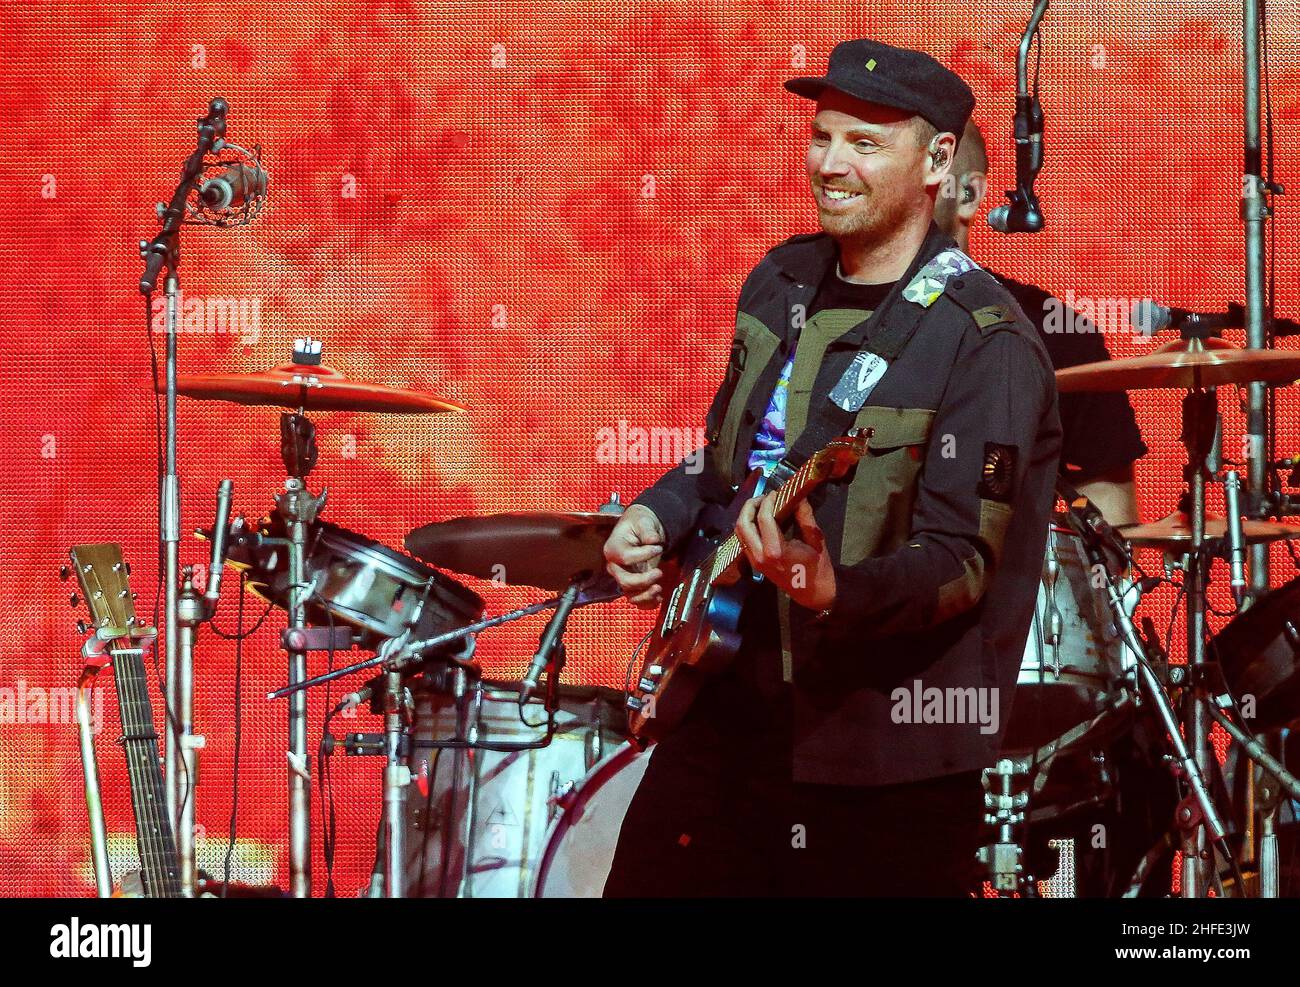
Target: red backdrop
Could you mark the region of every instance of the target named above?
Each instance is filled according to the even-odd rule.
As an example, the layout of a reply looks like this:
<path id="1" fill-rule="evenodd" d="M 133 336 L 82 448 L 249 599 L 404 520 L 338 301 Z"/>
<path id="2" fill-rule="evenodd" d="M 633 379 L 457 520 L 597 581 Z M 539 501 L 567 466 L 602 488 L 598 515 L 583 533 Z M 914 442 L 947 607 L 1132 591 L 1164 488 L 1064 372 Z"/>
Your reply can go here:
<path id="1" fill-rule="evenodd" d="M 136 242 L 155 233 L 154 202 L 167 197 L 209 98 L 230 100 L 229 139 L 264 146 L 271 200 L 254 226 L 234 231 L 186 229 L 181 277 L 186 298 L 243 304 L 240 332 L 186 332 L 179 341 L 182 371 L 250 371 L 285 361 L 294 336 L 323 339 L 326 361 L 355 377 L 427 389 L 468 405 L 468 414 L 435 418 L 319 414 L 320 461 L 311 486 L 330 490 L 326 517 L 396 547 L 410 527 L 451 516 L 525 508 L 590 509 L 618 490 L 628 500 L 668 465 L 604 460 L 600 430 L 628 426 L 695 429 L 721 374 L 738 284 L 769 245 L 816 225 L 801 166 L 808 104 L 782 91 L 782 79 L 822 68 L 835 41 L 863 34 L 933 52 L 971 82 L 992 155 L 991 201 L 1010 183 L 1015 43 L 1032 4 L 906 1 L 869 4 L 570 3 L 545 11 L 526 3 L 199 4 L 8 2 L 0 14 L 0 262 L 3 395 L 0 586 L 1 686 L 16 713 L 0 726 L 0 894 L 88 894 L 92 883 L 74 726 L 40 710 L 33 691 L 74 685 L 79 639 L 56 568 L 78 541 L 122 541 L 145 614 L 155 595 L 155 425 Z M 1041 76 L 1049 150 L 1038 188 L 1050 223 L 1041 236 L 1000 237 L 978 223 L 971 249 L 978 261 L 1077 298 L 1143 297 L 1210 311 L 1242 297 L 1240 9 L 1234 3 L 1055 3 L 1046 18 Z M 237 877 L 286 882 L 283 707 L 259 698 L 285 678 L 275 612 L 246 648 Z M 180 402 L 184 531 L 209 521 L 219 478 L 234 479 L 236 506 L 257 517 L 282 483 L 275 411 Z M 197 729 L 206 736 L 198 812 L 201 862 L 212 867 L 224 848 L 232 777 L 234 648 L 205 632 L 198 657 Z M 570 679 L 616 686 L 647 618 L 620 604 L 579 613 L 570 634 Z M 341 817 L 338 887 L 349 894 L 368 874 L 379 807 L 373 762 L 342 761 L 336 770 Z M 1144 520 L 1172 510 L 1178 487 L 1177 395 L 1134 396 L 1150 457 L 1139 466 Z M 1278 4 L 1270 26 L 1280 177 L 1294 177 L 1300 102 L 1300 12 Z M 485 634 L 478 651 L 492 675 L 519 675 L 540 623 Z M 1296 215 L 1283 198 L 1277 228 L 1278 312 L 1296 315 Z M 111 833 L 132 830 L 121 757 L 101 743 Z M 475 583 L 493 613 L 539 598 L 539 592 Z M 1240 448 L 1238 395 L 1225 392 L 1228 451 Z M 1282 449 L 1296 440 L 1294 397 L 1279 398 Z M 1108 338 L 1116 356 L 1146 352 L 1152 344 L 1118 333 Z M 230 581 L 218 622 L 233 629 L 236 593 Z M 203 562 L 205 547 L 187 539 L 182 561 Z M 1148 603 L 1162 625 L 1170 595 Z M 314 744 L 324 698 L 311 701 Z"/>

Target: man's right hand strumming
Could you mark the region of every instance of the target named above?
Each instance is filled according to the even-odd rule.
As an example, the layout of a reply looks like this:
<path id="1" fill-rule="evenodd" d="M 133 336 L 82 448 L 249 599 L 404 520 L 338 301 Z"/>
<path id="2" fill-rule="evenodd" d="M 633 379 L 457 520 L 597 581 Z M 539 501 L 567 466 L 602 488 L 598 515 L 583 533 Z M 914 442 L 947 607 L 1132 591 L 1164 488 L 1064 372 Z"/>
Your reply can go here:
<path id="1" fill-rule="evenodd" d="M 647 507 L 633 503 L 627 508 L 613 529 L 603 548 L 608 571 L 616 581 L 623 593 L 634 606 L 649 610 L 659 606 L 662 598 L 661 580 L 664 574 L 660 566 L 666 540 L 664 529 L 657 516 Z"/>

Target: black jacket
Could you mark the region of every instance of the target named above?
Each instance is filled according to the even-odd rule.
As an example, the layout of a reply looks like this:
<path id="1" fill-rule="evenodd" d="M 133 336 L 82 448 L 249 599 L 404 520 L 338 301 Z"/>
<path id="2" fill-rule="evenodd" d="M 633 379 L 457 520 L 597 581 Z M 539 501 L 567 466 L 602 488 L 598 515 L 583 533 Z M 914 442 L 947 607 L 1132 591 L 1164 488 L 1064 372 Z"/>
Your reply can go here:
<path id="1" fill-rule="evenodd" d="M 888 784 L 992 766 L 1008 716 L 1043 558 L 1061 443 L 1054 376 L 1039 336 L 1006 290 L 933 228 L 909 271 L 871 319 L 840 311 L 804 318 L 824 276 L 833 276 L 838 247 L 824 234 L 793 238 L 771 250 L 749 276 L 741 292 L 727 373 L 706 417 L 707 450 L 698 473 L 685 461 L 636 498 L 659 516 L 673 549 L 696 530 L 708 503 L 726 503 L 742 478 L 754 434 L 791 347 L 796 347 L 785 428 L 790 448 L 860 349 L 888 349 L 899 325 L 910 321 L 916 328 L 857 415 L 855 424 L 872 428 L 871 450 L 847 480 L 822 487 L 811 500 L 836 564 L 837 598 L 830 615 L 820 620 L 781 594 L 778 641 L 746 642 L 753 653 L 776 648 L 793 708 L 794 780 L 846 784 Z"/>

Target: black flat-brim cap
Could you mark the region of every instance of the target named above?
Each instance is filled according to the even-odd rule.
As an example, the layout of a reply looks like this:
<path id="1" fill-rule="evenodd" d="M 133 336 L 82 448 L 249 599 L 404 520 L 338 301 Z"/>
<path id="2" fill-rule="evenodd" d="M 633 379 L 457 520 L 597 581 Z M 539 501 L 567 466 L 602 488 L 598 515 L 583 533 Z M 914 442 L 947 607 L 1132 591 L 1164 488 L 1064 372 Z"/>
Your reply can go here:
<path id="1" fill-rule="evenodd" d="M 797 77 L 784 82 L 786 90 L 816 101 L 825 89 L 830 88 L 862 100 L 919 115 L 942 132 L 950 132 L 960 137 L 974 108 L 975 99 L 967 83 L 928 54 L 867 39 L 859 39 L 839 43 L 831 53 L 825 77 Z"/>

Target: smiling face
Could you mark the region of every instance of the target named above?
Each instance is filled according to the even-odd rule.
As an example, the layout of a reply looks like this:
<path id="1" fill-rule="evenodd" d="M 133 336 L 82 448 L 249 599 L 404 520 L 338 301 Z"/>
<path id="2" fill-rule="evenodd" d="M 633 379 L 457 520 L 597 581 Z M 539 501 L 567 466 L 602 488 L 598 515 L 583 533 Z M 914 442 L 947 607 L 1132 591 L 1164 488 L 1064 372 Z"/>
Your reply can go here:
<path id="1" fill-rule="evenodd" d="M 885 241 L 923 213 L 927 222 L 933 210 L 933 195 L 949 164 L 936 165 L 930 148 L 940 149 L 948 162 L 952 161 L 954 140 L 951 134 L 939 134 L 921 118 L 896 109 L 862 101 L 829 88 L 819 97 L 808 144 L 806 167 L 823 230 L 837 240 L 867 243 Z"/>

